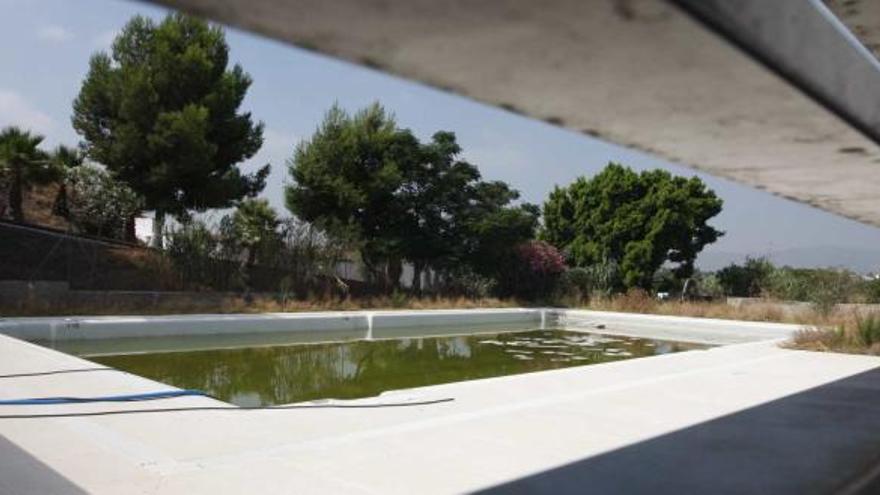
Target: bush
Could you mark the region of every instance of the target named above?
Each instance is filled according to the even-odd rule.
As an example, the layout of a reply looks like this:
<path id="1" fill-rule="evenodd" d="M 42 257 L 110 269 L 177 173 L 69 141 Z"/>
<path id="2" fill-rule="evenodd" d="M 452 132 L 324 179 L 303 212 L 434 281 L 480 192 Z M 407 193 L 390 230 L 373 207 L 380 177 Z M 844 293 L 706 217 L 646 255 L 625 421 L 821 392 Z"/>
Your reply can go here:
<path id="1" fill-rule="evenodd" d="M 104 236 L 121 239 L 125 238 L 126 226 L 141 209 L 143 205 L 142 199 L 130 188 L 124 184 L 116 181 L 106 170 L 93 165 L 82 165 L 66 171 L 64 208 L 69 221 L 79 232 L 94 235 Z"/>
<path id="2" fill-rule="evenodd" d="M 234 254 L 233 259 L 243 260 L 249 268 L 257 263 L 264 265 L 271 265 L 277 255 L 280 243 L 278 230 L 279 222 L 276 213 L 265 199 L 248 199 L 241 202 L 232 214 L 224 217 L 221 221 L 220 229 L 225 250 Z"/>
<path id="3" fill-rule="evenodd" d="M 685 281 L 678 277 L 674 271 L 666 267 L 662 267 L 652 276 L 652 287 L 654 292 L 665 292 L 674 295 L 678 295 L 682 293 Z"/>
<path id="4" fill-rule="evenodd" d="M 576 267 L 568 269 L 560 276 L 557 286 L 557 297 L 574 299 L 576 303 L 580 303 L 591 298 L 606 298 L 617 292 L 623 286 L 621 275 L 617 264 L 613 262 L 606 262 L 583 267 Z"/>
<path id="5" fill-rule="evenodd" d="M 864 295 L 867 303 L 880 303 L 880 278 L 876 278 L 865 282 L 864 287 Z"/>
<path id="6" fill-rule="evenodd" d="M 551 295 L 560 276 L 566 269 L 565 262 L 561 253 L 552 245 L 543 241 L 531 241 L 517 245 L 514 250 L 514 265 L 508 273 L 504 274 L 501 289 L 504 293 L 501 295 L 512 295 L 529 299 L 534 299 L 542 296 L 546 297 Z"/>
<path id="7" fill-rule="evenodd" d="M 717 272 L 718 281 L 723 288 L 726 295 L 740 297 L 753 297 L 760 296 L 775 268 L 771 262 L 764 258 L 754 258 L 748 257 L 743 265 L 731 264 Z"/>
<path id="8" fill-rule="evenodd" d="M 698 272 L 693 278 L 696 285 L 695 293 L 706 298 L 713 300 L 724 297 L 724 288 L 720 281 L 719 277 L 713 273 Z"/>
<path id="9" fill-rule="evenodd" d="M 871 314 L 864 317 L 857 318 L 856 323 L 857 335 L 861 345 L 869 348 L 880 342 L 880 316 L 873 314 Z"/>
<path id="10" fill-rule="evenodd" d="M 477 273 L 466 267 L 462 267 L 454 270 L 442 272 L 442 276 L 438 276 L 437 282 L 431 287 L 434 292 L 438 292 L 450 296 L 461 296 L 472 299 L 477 299 L 490 297 L 494 293 L 500 292 L 497 281 L 493 279 Z"/>
<path id="11" fill-rule="evenodd" d="M 846 270 L 824 269 L 800 269 L 785 267 L 775 270 L 768 281 L 767 293 L 772 297 L 783 300 L 805 301 L 812 303 L 817 311 L 822 314 L 829 314 L 837 304 L 859 299 L 862 283 L 860 276 Z"/>
<path id="12" fill-rule="evenodd" d="M 243 280 L 235 268 L 236 264 L 227 262 L 219 258 L 220 243 L 215 235 L 203 221 L 189 220 L 176 227 L 168 228 L 165 238 L 166 242 L 165 252 L 174 266 L 184 286 L 203 289 L 211 288 L 221 290 L 226 290 L 243 286 Z"/>
<path id="13" fill-rule="evenodd" d="M 351 249 L 351 243 L 347 240 L 331 236 L 311 224 L 294 219 L 287 219 L 280 222 L 279 247 L 275 256 L 273 265 L 288 274 L 289 280 L 285 288 L 294 292 L 300 297 L 304 297 L 309 291 L 319 291 L 325 288 L 323 282 L 329 279 L 336 279 L 336 267 Z"/>
<path id="14" fill-rule="evenodd" d="M 589 299 L 592 285 L 591 274 L 586 268 L 578 267 L 567 269 L 561 276 L 557 284 L 557 299 L 571 299 L 575 306 Z"/>
<path id="15" fill-rule="evenodd" d="M 586 267 L 590 281 L 589 292 L 591 296 L 608 297 L 623 289 L 623 277 L 618 264 L 614 261 L 606 260 L 606 261 Z"/>

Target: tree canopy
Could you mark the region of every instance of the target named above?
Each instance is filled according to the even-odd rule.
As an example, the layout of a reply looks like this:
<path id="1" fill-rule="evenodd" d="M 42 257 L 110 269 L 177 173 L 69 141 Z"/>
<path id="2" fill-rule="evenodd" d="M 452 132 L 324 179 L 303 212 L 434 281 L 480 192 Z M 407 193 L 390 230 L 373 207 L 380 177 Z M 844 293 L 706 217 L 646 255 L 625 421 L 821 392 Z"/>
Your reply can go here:
<path id="1" fill-rule="evenodd" d="M 722 201 L 697 177 L 688 178 L 678 177 L 659 169 L 638 173 L 619 164 L 610 163 L 603 171 L 591 178 L 581 177 L 567 187 L 556 187 L 544 205 L 544 226 L 541 237 L 563 250 L 573 266 L 588 266 L 609 261 L 619 264 L 625 286 L 649 289 L 655 272 L 665 263 L 673 263 L 677 275 L 683 278 L 691 276 L 696 256 L 703 248 L 724 234 L 706 223 L 721 211 Z"/>
<path id="2" fill-rule="evenodd" d="M 483 181 L 477 168 L 459 157 L 461 150 L 453 133 L 438 131 L 428 143 L 422 143 L 407 129 L 399 128 L 394 118 L 379 105 L 375 104 L 351 116 L 337 106 L 330 109 L 321 125 L 310 139 L 300 143 L 289 163 L 289 172 L 295 182 L 286 188 L 287 207 L 300 218 L 336 234 L 347 234 L 358 242 L 362 259 L 367 267 L 382 276 L 384 285 L 396 286 L 402 260 L 411 261 L 414 267 L 413 286 L 417 292 L 420 288 L 421 272 L 427 267 L 443 271 L 463 267 L 497 267 L 497 262 L 519 242 L 532 238 L 537 221 L 537 206 L 512 206 L 519 194 L 504 183 Z M 491 265 L 483 264 L 481 260 L 491 260 Z"/>
<path id="3" fill-rule="evenodd" d="M 190 210 L 227 207 L 262 190 L 269 170 L 268 164 L 253 174 L 245 174 L 235 165 L 255 155 L 262 144 L 263 123 L 254 123 L 249 112 L 237 113 L 252 81 L 238 64 L 227 70 L 229 50 L 222 30 L 197 19 L 180 14 L 171 14 L 158 24 L 147 18 L 138 16 L 129 21 L 112 45 L 112 53 L 99 52 L 91 58 L 89 70 L 73 106 L 73 126 L 84 139 L 85 148 L 90 158 L 102 164 L 145 199 L 145 208 L 155 210 L 160 225 L 165 213 L 184 215 Z"/>

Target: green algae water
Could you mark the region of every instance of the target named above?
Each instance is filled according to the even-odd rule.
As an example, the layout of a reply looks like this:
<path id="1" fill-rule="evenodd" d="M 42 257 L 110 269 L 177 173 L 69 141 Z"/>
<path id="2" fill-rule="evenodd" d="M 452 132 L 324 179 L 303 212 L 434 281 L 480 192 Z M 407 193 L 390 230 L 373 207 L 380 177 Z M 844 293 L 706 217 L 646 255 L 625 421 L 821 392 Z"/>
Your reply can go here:
<path id="1" fill-rule="evenodd" d="M 555 330 L 530 331 L 493 334 L 429 337 L 305 344 L 91 356 L 90 360 L 182 388 L 202 390 L 225 401 L 242 406 L 273 405 L 320 399 L 351 399 L 375 396 L 385 391 L 591 364 L 704 348 L 700 345 Z"/>

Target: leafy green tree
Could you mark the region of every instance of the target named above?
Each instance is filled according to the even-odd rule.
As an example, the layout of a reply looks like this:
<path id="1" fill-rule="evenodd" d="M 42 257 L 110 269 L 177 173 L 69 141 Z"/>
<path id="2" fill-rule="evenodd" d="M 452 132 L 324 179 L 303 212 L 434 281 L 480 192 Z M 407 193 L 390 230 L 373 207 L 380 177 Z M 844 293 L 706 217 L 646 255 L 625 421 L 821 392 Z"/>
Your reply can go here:
<path id="1" fill-rule="evenodd" d="M 132 218 L 142 208 L 142 200 L 131 188 L 116 180 L 105 170 L 97 166 L 86 164 L 67 169 L 64 185 L 66 193 L 65 206 L 68 213 L 67 217 L 76 230 L 89 234 L 121 238 L 125 238 L 128 225 Z"/>
<path id="2" fill-rule="evenodd" d="M 484 182 L 475 166 L 459 158 L 461 150 L 452 132 L 436 132 L 429 143 L 420 143 L 409 130 L 399 128 L 395 120 L 377 103 L 351 116 L 335 105 L 327 114 L 322 124 L 312 137 L 298 146 L 288 168 L 294 183 L 286 188 L 287 207 L 298 217 L 338 237 L 358 239 L 361 258 L 376 280 L 388 290 L 394 290 L 400 277 L 402 260 L 410 261 L 414 266 L 413 291 L 420 292 L 422 273 L 427 268 L 448 273 L 465 268 L 476 268 L 480 275 L 497 275 L 502 260 L 507 261 L 516 245 L 533 237 L 539 211 L 534 205 L 513 206 L 519 193 L 502 182 Z"/>
<path id="3" fill-rule="evenodd" d="M 429 268 L 436 270 L 448 268 L 455 256 L 464 234 L 464 227 L 459 221 L 463 212 L 470 206 L 469 202 L 480 182 L 480 174 L 475 166 L 457 158 L 462 151 L 453 133 L 441 131 L 434 134 L 431 141 L 421 146 L 421 158 L 415 161 L 413 169 L 408 173 L 400 196 L 405 214 L 402 247 L 403 256 L 413 264 L 412 290 L 417 293 L 421 292 L 422 273 Z"/>
<path id="4" fill-rule="evenodd" d="M 413 264 L 413 292 L 420 293 L 422 273 L 425 268 L 446 272 L 465 266 L 469 271 L 498 280 L 501 273 L 512 273 L 508 264 L 513 263 L 514 247 L 533 238 L 539 212 L 534 205 L 513 206 L 520 194 L 501 181 L 484 182 L 477 167 L 458 158 L 462 151 L 453 133 L 441 131 L 434 134 L 431 141 L 421 146 L 421 158 L 405 179 L 401 197 L 404 207 L 404 228 L 401 242 L 404 258 Z"/>
<path id="5" fill-rule="evenodd" d="M 59 170 L 49 158 L 49 154 L 39 148 L 44 138 L 40 135 L 30 133 L 12 125 L 0 131 L 0 182 L 6 192 L 6 201 L 12 219 L 22 223 L 25 219 L 23 208 L 23 197 L 25 190 L 34 185 L 50 183 L 59 177 Z M 4 214 L 5 207 L 0 209 L 0 216 Z"/>
<path id="6" fill-rule="evenodd" d="M 264 186 L 269 170 L 268 164 L 253 174 L 243 174 L 236 165 L 254 155 L 262 145 L 263 123 L 255 124 L 249 112 L 237 113 L 252 81 L 238 64 L 227 70 L 229 49 L 222 30 L 197 19 L 174 13 L 157 24 L 145 17 L 133 17 L 114 41 L 111 55 L 101 51 L 92 57 L 88 73 L 74 102 L 73 127 L 84 137 L 87 154 L 94 160 L 102 164 L 144 198 L 146 208 L 155 211 L 155 240 L 159 244 L 166 213 L 182 217 L 190 210 L 227 207 L 244 198 L 256 195 Z"/>
<path id="7" fill-rule="evenodd" d="M 527 203 L 519 205 L 512 204 L 519 198 L 519 193 L 502 182 L 481 182 L 474 187 L 473 195 L 467 203 L 467 207 L 461 212 L 459 221 L 463 231 L 459 243 L 457 258 L 477 274 L 502 282 L 505 273 L 515 269 L 514 264 L 518 262 L 515 247 L 533 238 L 540 214 L 538 206 Z M 503 292 L 507 292 L 503 286 L 498 288 Z"/>
<path id="8" fill-rule="evenodd" d="M 351 116 L 335 105 L 328 111 L 322 124 L 311 138 L 299 144 L 289 165 L 289 172 L 294 181 L 285 191 L 287 208 L 297 216 L 336 236 L 358 239 L 361 258 L 371 275 L 382 285 L 391 290 L 397 285 L 403 253 L 401 237 L 406 224 L 405 203 L 400 197 L 407 177 L 420 159 L 419 141 L 407 130 L 399 129 L 394 118 L 377 103 Z"/>
<path id="9" fill-rule="evenodd" d="M 764 292 L 769 290 L 771 278 L 776 269 L 772 263 L 765 258 L 760 258 L 747 257 L 742 265 L 732 263 L 717 272 L 717 278 L 726 295 L 738 297 L 751 297 L 760 296 Z"/>
<path id="10" fill-rule="evenodd" d="M 702 248 L 724 234 L 706 223 L 721 211 L 722 201 L 698 178 L 675 177 L 663 170 L 653 170 L 640 173 L 611 162 L 603 171 L 590 179 L 582 177 L 567 187 L 556 187 L 544 205 L 544 227 L 541 237 L 566 252 L 573 266 L 587 266 L 608 261 L 619 263 L 625 286 L 650 289 L 654 272 L 666 263 L 673 264 L 678 278 L 688 278 L 693 271 L 694 260 Z"/>

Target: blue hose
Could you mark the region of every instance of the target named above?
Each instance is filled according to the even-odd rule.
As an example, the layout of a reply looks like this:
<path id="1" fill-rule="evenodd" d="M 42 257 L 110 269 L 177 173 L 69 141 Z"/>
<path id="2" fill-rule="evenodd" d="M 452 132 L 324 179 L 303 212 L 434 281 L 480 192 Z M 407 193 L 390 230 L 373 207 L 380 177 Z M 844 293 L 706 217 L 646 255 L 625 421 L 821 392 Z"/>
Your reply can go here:
<path id="1" fill-rule="evenodd" d="M 189 396 L 208 396 L 207 392 L 189 389 L 182 390 L 171 390 L 137 394 L 108 396 L 88 397 L 52 397 L 0 400 L 0 406 L 33 405 L 46 405 L 69 404 L 104 402 L 135 402 Z"/>

